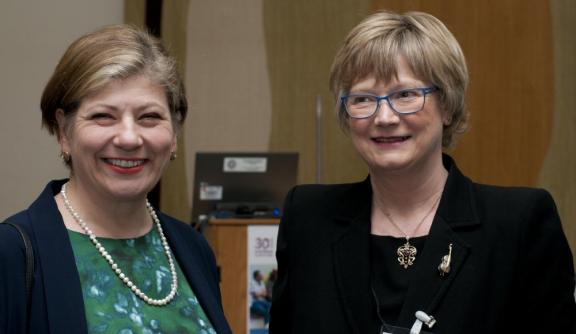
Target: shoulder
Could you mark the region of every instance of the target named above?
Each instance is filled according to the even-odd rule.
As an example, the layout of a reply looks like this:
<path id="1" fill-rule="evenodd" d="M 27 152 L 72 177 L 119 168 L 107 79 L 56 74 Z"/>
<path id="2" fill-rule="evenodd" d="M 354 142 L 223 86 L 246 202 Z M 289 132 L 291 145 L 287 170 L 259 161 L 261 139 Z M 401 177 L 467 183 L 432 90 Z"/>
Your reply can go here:
<path id="1" fill-rule="evenodd" d="M 14 224 L 14 220 L 10 218 L 0 224 L 0 254 L 6 254 L 6 252 L 12 252 L 17 249 L 21 245 L 19 232 L 10 224 Z"/>
<path id="2" fill-rule="evenodd" d="M 169 230 L 170 232 L 175 233 L 182 237 L 187 239 L 191 238 L 196 239 L 198 238 L 203 239 L 199 232 L 194 229 L 191 225 L 171 216 L 159 211 L 157 211 L 158 216 L 164 228 Z"/>
<path id="3" fill-rule="evenodd" d="M 546 190 L 541 188 L 526 187 L 512 186 L 502 186 L 479 183 L 473 183 L 474 187 L 479 194 L 490 196 L 498 196 L 499 199 L 505 197 L 522 199 L 526 200 L 531 199 L 551 199 L 550 193 Z"/>
<path id="4" fill-rule="evenodd" d="M 198 248 L 203 254 L 207 252 L 212 255 L 212 251 L 204 237 L 189 224 L 161 212 L 157 210 L 157 213 L 162 225 L 166 232 L 170 242 L 180 245 L 184 245 L 189 249 Z"/>
<path id="5" fill-rule="evenodd" d="M 333 229 L 335 222 L 346 222 L 364 212 L 371 202 L 372 192 L 369 179 L 362 182 L 346 184 L 318 185 L 300 185 L 293 188 L 286 197 L 280 228 L 280 233 L 284 235 L 294 233 L 301 241 L 304 235 L 315 235 L 320 234 L 330 240 L 332 232 L 337 233 L 340 229 Z M 338 223 L 338 226 L 346 226 Z"/>
<path id="6" fill-rule="evenodd" d="M 311 196 L 314 196 L 330 194 L 334 195 L 343 194 L 348 192 L 362 185 L 365 181 L 360 182 L 349 183 L 335 184 L 308 184 L 298 185 L 293 187 L 291 191 L 297 192 L 300 194 L 307 194 Z"/>
<path id="7" fill-rule="evenodd" d="M 17 245 L 21 245 L 21 238 L 18 231 L 10 224 L 17 225 L 27 233 L 28 233 L 28 217 L 27 210 L 24 210 L 7 218 L 6 220 L 0 223 L 0 252 L 13 248 L 13 246 Z"/>
<path id="8" fill-rule="evenodd" d="M 362 182 L 342 184 L 312 184 L 295 186 L 286 197 L 286 204 L 298 208 L 317 207 L 315 208 L 338 206 L 358 201 L 361 198 L 371 195 L 371 189 L 368 179 Z"/>
<path id="9" fill-rule="evenodd" d="M 499 208 L 508 213 L 521 214 L 527 215 L 542 212 L 551 211 L 556 212 L 556 207 L 554 201 L 551 195 L 547 190 L 539 188 L 521 187 L 510 187 L 498 186 L 474 183 L 473 186 L 476 196 L 477 204 L 480 209 Z"/>
<path id="10" fill-rule="evenodd" d="M 546 189 L 523 187 L 507 187 L 479 184 L 473 184 L 476 213 L 483 223 L 484 230 L 509 241 L 516 240 L 528 248 L 536 248 L 538 244 L 544 245 L 541 250 L 556 244 L 553 248 L 567 243 L 556 205 L 550 193 Z"/>
<path id="11" fill-rule="evenodd" d="M 46 220 L 51 220 L 58 217 L 59 214 L 54 197 L 60 190 L 61 186 L 68 180 L 64 179 L 62 180 L 53 180 L 48 183 L 33 202 L 31 202 L 27 209 L 21 211 L 7 218 L 4 222 L 8 222 L 23 227 L 26 232 L 31 233 L 34 231 L 34 224 L 39 223 L 46 223 Z"/>
<path id="12" fill-rule="evenodd" d="M 25 249 L 23 240 L 16 228 L 15 228 L 9 224 L 16 224 L 25 230 L 19 222 L 22 218 L 22 213 L 9 218 L 0 224 L 0 277 L 6 278 L 10 276 L 10 273 L 18 273 L 24 270 L 25 256 Z"/>
<path id="13" fill-rule="evenodd" d="M 444 195 L 450 210 L 455 211 L 463 211 L 462 207 L 466 207 L 472 214 L 483 220 L 493 220 L 506 221 L 508 225 L 510 220 L 519 220 L 519 218 L 524 218 L 538 214 L 556 214 L 556 207 L 553 199 L 549 192 L 543 189 L 527 187 L 511 186 L 504 186 L 492 185 L 474 182 L 464 175 L 458 168 L 453 160 L 448 155 L 443 156 L 445 166 L 449 171 L 449 176 L 446 186 Z"/>
<path id="14" fill-rule="evenodd" d="M 162 212 L 158 210 L 156 210 L 157 213 L 160 220 L 164 225 L 168 225 L 169 226 L 180 231 L 187 231 L 191 226 L 180 220 Z"/>
<path id="15" fill-rule="evenodd" d="M 9 223 L 16 224 L 20 225 L 27 221 L 28 221 L 28 210 L 23 210 L 5 219 L 2 223 Z"/>

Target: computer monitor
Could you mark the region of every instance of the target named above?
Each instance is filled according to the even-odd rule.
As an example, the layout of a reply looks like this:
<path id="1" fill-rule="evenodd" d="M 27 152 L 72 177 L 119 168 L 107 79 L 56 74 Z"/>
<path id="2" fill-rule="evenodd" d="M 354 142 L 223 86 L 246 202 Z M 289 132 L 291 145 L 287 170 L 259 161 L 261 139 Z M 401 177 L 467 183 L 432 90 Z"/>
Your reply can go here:
<path id="1" fill-rule="evenodd" d="M 253 152 L 247 153 L 229 152 L 200 152 L 196 154 L 192 214 L 193 223 L 197 223 L 208 217 L 225 218 L 251 218 L 258 217 L 267 218 L 280 216 L 283 202 L 287 192 L 296 184 L 298 169 L 298 153 L 287 153 Z"/>

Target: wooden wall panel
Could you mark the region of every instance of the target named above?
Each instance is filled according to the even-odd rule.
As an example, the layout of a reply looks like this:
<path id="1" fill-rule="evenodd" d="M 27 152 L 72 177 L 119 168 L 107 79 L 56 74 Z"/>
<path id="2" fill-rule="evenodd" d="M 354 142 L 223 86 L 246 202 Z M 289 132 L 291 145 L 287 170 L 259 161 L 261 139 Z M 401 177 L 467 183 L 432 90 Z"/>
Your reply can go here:
<path id="1" fill-rule="evenodd" d="M 205 230 L 204 234 L 214 252 L 215 256 L 220 272 L 220 284 L 224 313 L 233 333 L 242 334 L 246 333 L 248 315 L 247 314 L 248 297 L 246 289 L 248 285 L 247 238 L 247 225 L 243 224 L 235 224 L 214 225 L 208 225 Z"/>
<path id="2" fill-rule="evenodd" d="M 461 168 L 476 181 L 506 185 L 537 185 L 540 171 L 550 142 L 554 105 L 554 82 L 551 21 L 547 1 L 529 0 L 488 1 L 480 0 L 467 1 L 451 0 L 375 0 L 375 10 L 384 8 L 397 11 L 419 10 L 433 14 L 444 22 L 460 42 L 467 59 L 471 80 L 467 104 L 471 114 L 470 131 L 462 137 L 453 154 Z"/>
<path id="3" fill-rule="evenodd" d="M 178 145 L 177 152 L 178 158 L 170 163 L 161 180 L 160 207 L 164 212 L 174 217 L 186 222 L 191 222 L 191 203 L 189 196 L 187 179 L 186 158 L 187 152 L 185 148 L 185 132 L 183 126 L 178 137 Z M 180 75 L 184 78 L 186 57 L 187 25 L 187 17 L 189 2 L 188 0 L 172 0 L 163 2 L 161 25 L 161 30 L 162 40 L 172 56 L 177 60 L 177 64 Z"/>
<path id="4" fill-rule="evenodd" d="M 353 149 L 348 139 L 338 127 L 334 110 L 334 100 L 328 90 L 329 72 L 333 57 L 348 31 L 368 14 L 371 4 L 370 0 L 341 0 L 336 4 L 331 0 L 308 1 L 304 0 L 264 1 L 263 13 L 272 104 L 272 122 L 270 136 L 270 149 L 274 151 L 296 151 L 300 153 L 299 183 L 310 183 L 316 181 L 315 110 L 316 96 L 320 95 L 323 101 L 322 130 L 322 182 L 326 183 L 350 181 L 366 175 L 366 168 Z"/>
<path id="5" fill-rule="evenodd" d="M 135 25 L 144 28 L 146 27 L 145 12 L 146 14 L 146 0 L 124 0 L 124 23 L 134 24 Z"/>
<path id="6" fill-rule="evenodd" d="M 563 221 L 564 229 L 572 248 L 574 255 L 576 248 L 576 136 L 575 128 L 576 124 L 576 20 L 576 3 L 572 0 L 553 0 L 551 3 L 554 37 L 555 88 L 555 113 L 552 142 L 541 173 L 540 185 L 551 191 L 557 203 L 559 211 Z"/>

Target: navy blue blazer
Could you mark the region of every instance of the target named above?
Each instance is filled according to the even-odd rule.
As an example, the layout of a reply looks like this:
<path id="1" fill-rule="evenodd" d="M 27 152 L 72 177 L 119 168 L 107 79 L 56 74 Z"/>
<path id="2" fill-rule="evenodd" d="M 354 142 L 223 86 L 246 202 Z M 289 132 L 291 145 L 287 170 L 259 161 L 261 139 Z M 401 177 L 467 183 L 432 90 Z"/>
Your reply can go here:
<path id="1" fill-rule="evenodd" d="M 462 175 L 450 157 L 444 155 L 444 165 L 449 174 L 439 205 L 424 246 L 418 253 L 414 269 L 396 325 L 409 329 L 415 321 L 415 312 L 420 310 L 435 317 L 437 323 L 428 331 L 439 334 L 550 333 L 576 333 L 576 310 L 573 260 L 552 198 L 546 191 L 539 189 L 488 186 L 475 183 Z M 278 275 L 273 294 L 270 328 L 270 334 L 379 334 L 375 303 L 371 290 L 370 218 L 372 191 L 369 179 L 355 184 L 297 186 L 288 194 L 277 242 Z M 450 273 L 442 277 L 437 268 L 451 243 L 453 247 Z"/>
<path id="2" fill-rule="evenodd" d="M 81 287 L 72 249 L 64 223 L 53 198 L 60 190 L 65 180 L 50 182 L 28 209 L 5 220 L 23 227 L 30 237 L 35 251 L 35 278 L 33 287 L 29 332 L 35 334 L 88 333 Z M 174 255 L 194 292 L 217 333 L 231 333 L 223 312 L 216 265 L 214 256 L 207 242 L 190 226 L 163 214 L 159 213 L 159 219 Z M 23 242 L 14 228 L 0 224 L 0 333 L 13 334 L 24 333 L 26 310 L 25 285 L 25 256 Z"/>

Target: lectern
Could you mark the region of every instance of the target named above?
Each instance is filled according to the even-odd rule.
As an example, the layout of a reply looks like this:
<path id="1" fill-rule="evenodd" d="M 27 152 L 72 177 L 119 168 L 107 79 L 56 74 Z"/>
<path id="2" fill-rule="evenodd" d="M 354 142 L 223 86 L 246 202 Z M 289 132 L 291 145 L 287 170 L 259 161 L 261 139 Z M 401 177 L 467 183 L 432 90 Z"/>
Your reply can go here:
<path id="1" fill-rule="evenodd" d="M 279 219 L 211 219 L 208 223 L 204 230 L 204 235 L 213 249 L 220 272 L 220 285 L 224 312 L 234 334 L 246 334 L 247 330 L 248 280 L 248 268 L 247 249 L 248 245 L 247 236 L 248 227 L 252 225 L 279 225 Z"/>

